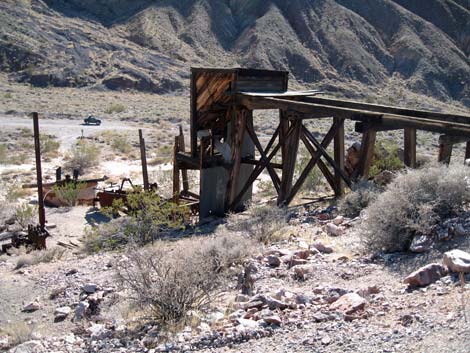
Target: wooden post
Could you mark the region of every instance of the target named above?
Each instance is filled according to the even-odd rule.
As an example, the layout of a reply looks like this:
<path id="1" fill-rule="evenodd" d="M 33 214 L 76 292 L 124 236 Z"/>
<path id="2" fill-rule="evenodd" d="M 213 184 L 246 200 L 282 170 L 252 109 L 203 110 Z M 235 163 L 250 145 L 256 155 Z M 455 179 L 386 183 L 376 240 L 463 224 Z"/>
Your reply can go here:
<path id="1" fill-rule="evenodd" d="M 173 201 L 178 204 L 179 202 L 180 187 L 179 168 L 177 158 L 177 154 L 179 151 L 179 137 L 175 135 L 174 142 L 173 164 Z"/>
<path id="2" fill-rule="evenodd" d="M 182 177 L 183 191 L 188 193 L 189 189 L 189 182 L 188 173 L 187 169 L 181 169 Z M 181 125 L 179 127 L 179 148 L 180 152 L 185 152 L 185 142 L 184 138 L 183 129 Z"/>
<path id="3" fill-rule="evenodd" d="M 247 112 L 244 110 L 235 110 L 232 114 L 232 127 L 231 129 L 232 133 L 231 150 L 232 154 L 231 158 L 232 164 L 227 185 L 227 200 L 226 205 L 236 207 L 233 203 L 237 195 L 237 190 L 240 167 L 241 161 L 242 145 L 245 134 L 246 118 Z"/>
<path id="4" fill-rule="evenodd" d="M 416 128 L 405 128 L 404 131 L 404 164 L 409 167 L 412 168 L 416 168 Z"/>
<path id="5" fill-rule="evenodd" d="M 362 138 L 361 149 L 361 158 L 359 162 L 358 171 L 358 179 L 367 179 L 369 175 L 370 167 L 373 159 L 376 137 L 376 132 L 373 128 L 368 128 L 363 134 Z"/>
<path id="6" fill-rule="evenodd" d="M 440 143 L 439 147 L 438 162 L 441 163 L 449 164 L 450 162 L 453 148 L 453 144 L 451 143 Z"/>
<path id="7" fill-rule="evenodd" d="M 465 160 L 464 162 L 468 159 L 470 159 L 470 142 L 469 140 L 466 144 L 465 156 Z"/>
<path id="8" fill-rule="evenodd" d="M 142 172 L 143 178 L 144 190 L 147 191 L 149 190 L 149 183 L 148 174 L 147 163 L 146 154 L 145 141 L 143 137 L 142 129 L 139 129 L 139 139 L 141 156 Z"/>
<path id="9" fill-rule="evenodd" d="M 334 160 L 339 169 L 344 171 L 345 155 L 344 130 L 344 119 L 338 118 L 334 118 L 334 120 L 341 124 L 334 138 Z M 344 192 L 344 185 L 341 174 L 335 170 L 334 178 L 335 188 L 334 187 L 336 196 L 342 196 Z"/>
<path id="10" fill-rule="evenodd" d="M 39 222 L 41 231 L 45 231 L 45 222 L 46 224 L 45 215 L 44 200 L 42 178 L 41 155 L 40 143 L 39 120 L 38 113 L 34 112 L 33 115 L 34 140 L 35 146 L 36 173 L 37 175 L 38 199 L 38 208 Z"/>
<path id="11" fill-rule="evenodd" d="M 284 138 L 289 128 L 287 117 L 284 114 L 280 117 L 286 121 L 281 123 L 281 128 L 280 132 L 284 130 L 282 134 L 282 139 L 280 134 L 280 143 L 283 143 L 283 139 L 286 139 L 282 149 L 282 177 L 280 190 L 277 201 L 278 205 L 284 205 L 293 185 L 293 177 L 294 175 L 300 137 L 300 134 L 302 123 L 301 121 L 294 121 L 291 123 L 294 130 L 291 135 L 287 138 Z M 282 127 L 286 123 L 287 123 L 287 127 Z"/>

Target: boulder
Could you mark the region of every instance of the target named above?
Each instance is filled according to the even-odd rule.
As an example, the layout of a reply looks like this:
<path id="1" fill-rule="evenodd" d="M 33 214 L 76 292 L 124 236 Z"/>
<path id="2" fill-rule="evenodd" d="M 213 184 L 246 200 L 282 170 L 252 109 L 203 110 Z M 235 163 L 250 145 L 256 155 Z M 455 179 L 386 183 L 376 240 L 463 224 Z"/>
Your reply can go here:
<path id="1" fill-rule="evenodd" d="M 404 283 L 406 283 L 412 286 L 426 286 L 438 280 L 447 274 L 447 268 L 441 264 L 437 263 L 432 263 L 420 268 L 409 275 L 404 279 Z"/>
<path id="2" fill-rule="evenodd" d="M 332 236 L 339 236 L 343 234 L 344 230 L 343 228 L 333 223 L 328 223 L 326 227 L 327 233 Z"/>
<path id="3" fill-rule="evenodd" d="M 83 286 L 83 291 L 89 294 L 95 293 L 98 287 L 96 284 L 92 283 L 88 283 Z"/>
<path id="4" fill-rule="evenodd" d="M 433 244 L 433 241 L 431 237 L 426 235 L 421 234 L 415 235 L 408 249 L 412 252 L 418 253 L 422 253 L 427 251 L 430 250 Z"/>
<path id="5" fill-rule="evenodd" d="M 40 341 L 34 340 L 30 341 L 28 341 L 21 344 L 9 350 L 9 353 L 44 353 L 47 351 L 46 350 Z"/>
<path id="6" fill-rule="evenodd" d="M 443 263 L 453 272 L 459 272 L 470 273 L 470 254 L 459 249 L 455 249 L 444 254 Z"/>
<path id="7" fill-rule="evenodd" d="M 274 325 L 279 325 L 283 322 L 282 321 L 278 315 L 266 315 L 268 316 L 264 316 L 263 319 L 267 324 Z"/>
<path id="8" fill-rule="evenodd" d="M 351 314 L 356 312 L 360 310 L 363 310 L 366 304 L 366 300 L 358 294 L 354 293 L 347 293 L 340 297 L 340 298 L 330 305 L 330 309 L 336 311 L 342 312 L 344 314 Z"/>
<path id="9" fill-rule="evenodd" d="M 329 246 L 324 244 L 321 242 L 317 241 L 312 244 L 312 247 L 316 249 L 322 253 L 329 254 L 333 252 L 333 248 Z"/>
<path id="10" fill-rule="evenodd" d="M 268 256 L 267 257 L 267 261 L 269 265 L 269 266 L 274 267 L 279 267 L 281 263 L 281 261 L 279 257 L 275 255 L 270 255 Z"/>
<path id="11" fill-rule="evenodd" d="M 72 310 L 70 307 L 66 306 L 62 307 L 60 307 L 55 310 L 54 315 L 54 322 L 59 322 L 65 320 L 66 317 L 70 314 Z"/>

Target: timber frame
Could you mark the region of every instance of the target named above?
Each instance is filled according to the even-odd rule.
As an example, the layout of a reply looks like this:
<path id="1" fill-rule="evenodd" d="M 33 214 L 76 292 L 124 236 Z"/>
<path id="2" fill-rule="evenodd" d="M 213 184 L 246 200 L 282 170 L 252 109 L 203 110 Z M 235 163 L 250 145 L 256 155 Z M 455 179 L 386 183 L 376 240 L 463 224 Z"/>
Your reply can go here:
<path id="1" fill-rule="evenodd" d="M 238 210 L 245 201 L 251 197 L 251 187 L 262 172 L 267 170 L 277 194 L 277 203 L 282 206 L 290 204 L 314 167 L 318 167 L 337 196 L 342 195 L 345 186 L 350 187 L 355 180 L 367 178 L 373 157 L 377 131 L 404 130 L 404 164 L 411 168 L 416 167 L 416 131 L 421 130 L 440 133 L 439 144 L 439 161 L 449 163 L 453 145 L 457 143 L 467 143 L 465 159 L 470 158 L 470 115 L 449 114 L 321 97 L 320 91 L 288 91 L 288 72 L 282 71 L 243 69 L 215 69 L 191 68 L 191 107 L 190 152 L 185 152 L 183 132 L 175 140 L 174 165 L 174 194 L 176 201 L 180 196 L 201 199 L 212 192 L 223 193 L 223 212 Z M 344 120 L 355 121 L 355 132 L 362 133 L 362 139 L 359 164 L 352 173 L 346 173 L 345 166 Z M 253 110 L 275 109 L 279 111 L 279 123 L 266 146 L 262 146 L 253 124 Z M 332 119 L 332 125 L 322 140 L 318 140 L 305 124 L 306 119 Z M 294 174 L 300 142 L 304 144 L 310 155 L 310 160 L 295 181 Z M 189 192 L 187 169 L 201 170 L 200 194 Z M 221 173 L 211 180 L 223 181 L 215 191 L 215 185 L 207 185 L 202 176 L 203 170 L 220 167 Z M 326 150 L 332 143 L 334 148 L 332 157 Z M 281 163 L 272 161 L 279 152 L 281 157 Z M 183 191 L 180 190 L 180 171 L 183 179 Z"/>

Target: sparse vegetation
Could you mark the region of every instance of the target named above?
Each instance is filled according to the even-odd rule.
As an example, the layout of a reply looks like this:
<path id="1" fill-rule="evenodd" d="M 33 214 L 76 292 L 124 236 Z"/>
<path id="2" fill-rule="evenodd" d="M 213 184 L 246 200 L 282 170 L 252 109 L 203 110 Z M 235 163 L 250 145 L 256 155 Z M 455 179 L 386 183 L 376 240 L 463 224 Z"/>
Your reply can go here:
<path id="1" fill-rule="evenodd" d="M 237 231 L 246 234 L 257 241 L 266 244 L 282 239 L 283 234 L 281 229 L 287 225 L 288 215 L 287 211 L 281 208 L 269 206 L 257 206 L 253 205 L 243 214 L 233 214 L 228 217 L 227 222 L 227 228 L 230 230 Z"/>
<path id="2" fill-rule="evenodd" d="M 11 184 L 5 186 L 6 190 L 5 199 L 9 202 L 15 202 L 19 200 L 20 198 L 24 198 L 30 194 L 30 190 L 22 188 L 21 186 L 16 183 L 9 183 Z"/>
<path id="3" fill-rule="evenodd" d="M 84 140 L 82 140 L 73 147 L 71 149 L 68 163 L 68 167 L 75 170 L 75 169 L 82 173 L 88 169 L 97 165 L 99 160 L 100 152 L 99 147 L 92 143 Z"/>
<path id="4" fill-rule="evenodd" d="M 111 143 L 111 147 L 117 152 L 127 154 L 131 152 L 132 148 L 132 147 L 126 135 L 116 134 L 113 139 Z"/>
<path id="5" fill-rule="evenodd" d="M 23 229 L 26 229 L 29 224 L 33 224 L 38 211 L 36 206 L 34 205 L 30 205 L 26 203 L 22 203 L 22 204 L 16 207 L 15 210 L 15 219 L 17 223 L 23 227 Z"/>
<path id="6" fill-rule="evenodd" d="M 60 146 L 60 142 L 58 142 L 54 136 L 44 134 L 40 134 L 40 143 L 41 153 L 46 157 L 57 157 L 58 155 L 58 151 Z"/>
<path id="7" fill-rule="evenodd" d="M 125 111 L 127 107 L 119 103 L 114 103 L 110 105 L 105 109 L 105 113 L 107 114 L 120 113 Z"/>
<path id="8" fill-rule="evenodd" d="M 53 187 L 53 191 L 59 200 L 65 203 L 68 207 L 72 207 L 76 205 L 81 188 L 84 186 L 84 183 L 76 182 L 67 182 L 60 185 L 56 185 Z"/>
<path id="9" fill-rule="evenodd" d="M 14 321 L 16 322 L 9 323 L 1 327 L 0 328 L 0 334 L 4 334 L 9 337 L 8 342 L 10 347 L 13 347 L 32 339 L 33 330 L 32 326 L 23 321 Z"/>
<path id="10" fill-rule="evenodd" d="M 172 246 L 162 243 L 158 243 L 150 249 L 132 250 L 127 256 L 127 261 L 120 262 L 118 266 L 118 277 L 123 286 L 131 291 L 133 300 L 144 310 L 150 310 L 152 316 L 163 325 L 176 324 L 188 318 L 188 313 L 193 310 L 198 310 L 208 306 L 212 292 L 224 281 L 224 274 L 232 265 L 241 264 L 251 249 L 252 244 L 249 239 L 238 236 L 221 234 L 214 237 L 203 239 L 196 238 L 182 241 L 176 246 Z"/>
<path id="11" fill-rule="evenodd" d="M 379 174 L 384 171 L 395 171 L 400 170 L 404 168 L 404 164 L 400 159 L 398 155 L 398 149 L 397 144 L 393 141 L 381 141 L 376 144 L 374 158 L 370 170 L 369 175 L 373 177 Z"/>
<path id="12" fill-rule="evenodd" d="M 363 222 L 361 230 L 365 244 L 373 250 L 396 251 L 402 251 L 407 249 L 413 237 L 417 233 L 427 234 L 432 227 L 440 221 L 457 213 L 470 201 L 470 168 L 465 166 L 432 165 L 418 170 L 414 170 L 400 174 L 367 208 L 367 216 Z"/>
<path id="13" fill-rule="evenodd" d="M 354 217 L 358 216 L 360 212 L 376 199 L 381 189 L 379 186 L 372 182 L 368 181 L 360 181 L 352 186 L 352 190 L 347 194 L 339 201 L 338 206 L 341 212 L 346 216 L 350 217 Z"/>
<path id="14" fill-rule="evenodd" d="M 41 263 L 46 263 L 61 259 L 65 252 L 65 248 L 54 247 L 49 249 L 43 250 L 32 251 L 24 255 L 20 255 L 18 259 L 16 264 L 15 269 L 19 269 L 25 267 L 32 266 Z"/>
<path id="15" fill-rule="evenodd" d="M 8 149 L 6 145 L 4 144 L 0 144 L 0 164 L 5 164 L 7 163 L 7 159 Z"/>

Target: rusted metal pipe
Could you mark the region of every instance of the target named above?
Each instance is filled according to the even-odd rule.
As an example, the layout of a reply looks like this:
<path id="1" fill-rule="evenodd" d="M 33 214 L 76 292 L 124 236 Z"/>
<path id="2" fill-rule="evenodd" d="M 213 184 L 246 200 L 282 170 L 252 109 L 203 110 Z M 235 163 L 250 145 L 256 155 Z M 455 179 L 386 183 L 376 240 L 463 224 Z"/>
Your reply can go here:
<path id="1" fill-rule="evenodd" d="M 37 177 L 38 195 L 38 208 L 39 222 L 41 231 L 45 231 L 45 222 L 46 224 L 45 215 L 44 200 L 43 191 L 42 178 L 41 155 L 40 143 L 39 128 L 39 120 L 38 113 L 35 112 L 32 114 L 33 118 L 34 138 L 35 148 L 36 170 Z"/>

